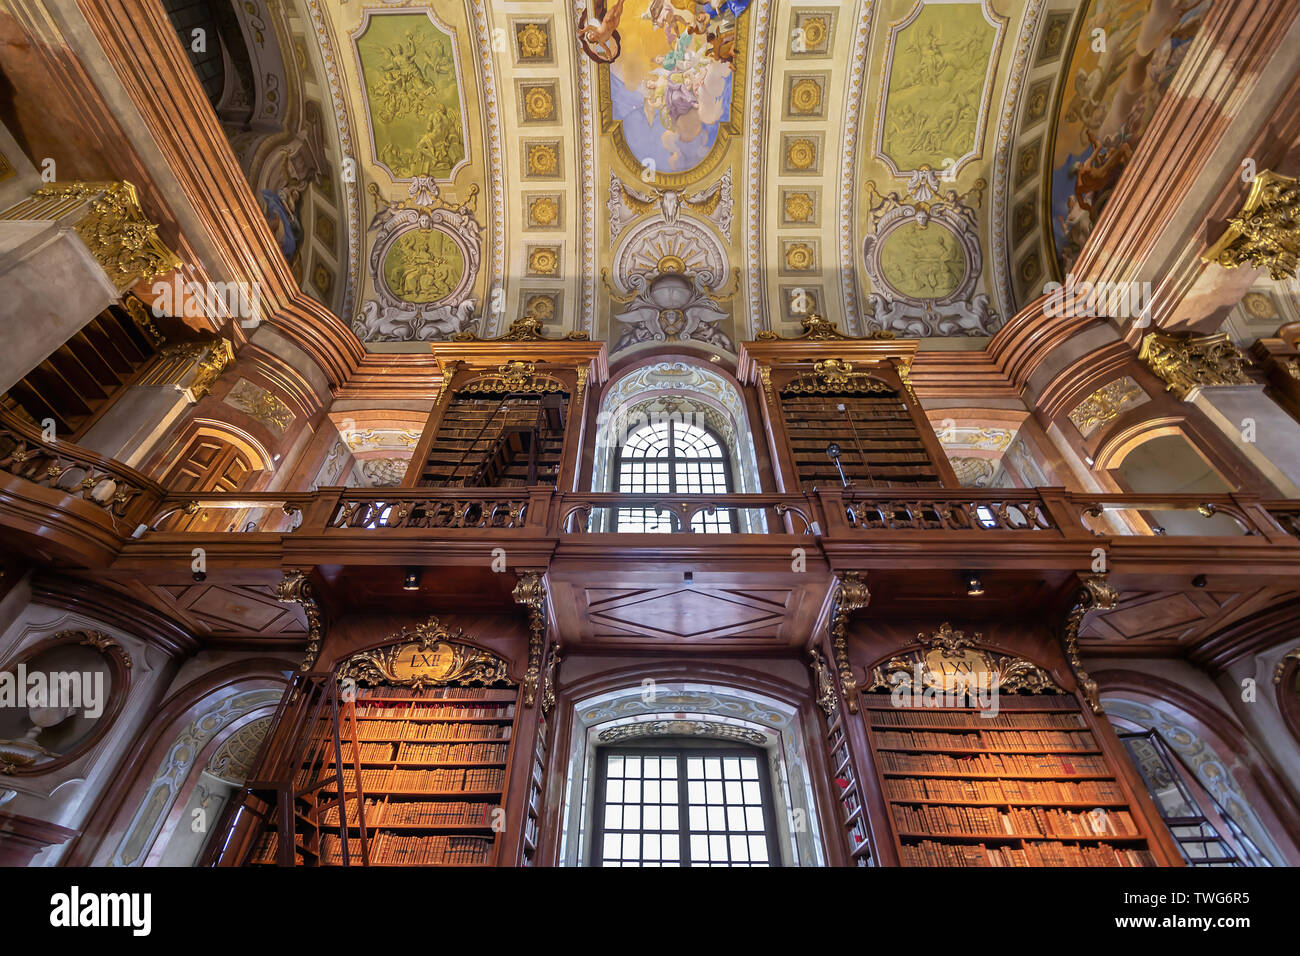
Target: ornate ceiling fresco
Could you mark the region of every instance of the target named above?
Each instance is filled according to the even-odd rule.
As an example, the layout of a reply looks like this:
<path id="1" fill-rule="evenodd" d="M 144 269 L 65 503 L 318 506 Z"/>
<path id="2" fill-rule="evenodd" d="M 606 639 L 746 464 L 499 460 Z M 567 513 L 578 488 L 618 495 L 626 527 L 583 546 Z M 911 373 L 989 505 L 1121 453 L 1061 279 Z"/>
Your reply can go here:
<path id="1" fill-rule="evenodd" d="M 494 336 L 525 314 L 542 321 L 549 335 L 581 330 L 609 343 L 614 358 L 660 344 L 681 342 L 728 355 L 761 330 L 798 331 L 801 316 L 816 310 L 850 333 L 922 337 L 926 347 L 975 348 L 1070 266 L 1150 119 L 1208 5 L 1207 0 L 859 0 L 841 3 L 762 0 L 445 0 L 429 5 L 373 0 L 288 0 L 268 16 L 303 104 L 294 162 L 280 164 L 311 184 L 312 203 L 295 212 L 304 287 L 343 316 L 373 351 L 412 351 L 462 332 Z"/>

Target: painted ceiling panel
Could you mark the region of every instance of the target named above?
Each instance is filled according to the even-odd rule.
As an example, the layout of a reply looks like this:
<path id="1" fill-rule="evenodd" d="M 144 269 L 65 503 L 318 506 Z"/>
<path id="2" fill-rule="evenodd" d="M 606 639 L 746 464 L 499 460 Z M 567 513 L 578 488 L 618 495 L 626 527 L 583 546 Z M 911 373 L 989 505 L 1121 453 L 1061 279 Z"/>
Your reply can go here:
<path id="1" fill-rule="evenodd" d="M 280 223 L 296 240 L 296 270 L 307 289 L 344 315 L 372 351 L 414 351 L 463 331 L 492 336 L 527 314 L 541 321 L 551 336 L 577 330 L 609 342 L 613 359 L 669 343 L 730 355 L 762 329 L 796 333 L 808 312 L 819 312 L 851 333 L 921 337 L 929 347 L 978 347 L 1073 260 L 1193 39 L 1209 0 L 725 0 L 442 0 L 432 3 L 293 0 L 275 27 L 305 128 L 288 151 L 313 189 Z M 290 206 L 307 189 L 274 189 L 268 190 Z"/>

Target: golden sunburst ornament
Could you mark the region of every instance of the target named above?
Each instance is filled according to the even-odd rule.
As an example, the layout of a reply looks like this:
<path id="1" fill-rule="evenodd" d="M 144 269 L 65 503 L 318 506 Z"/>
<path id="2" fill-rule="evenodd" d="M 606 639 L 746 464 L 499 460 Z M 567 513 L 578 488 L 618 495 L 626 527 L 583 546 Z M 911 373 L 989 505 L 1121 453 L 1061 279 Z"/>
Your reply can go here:
<path id="1" fill-rule="evenodd" d="M 815 113 L 820 109 L 822 98 L 822 92 L 818 83 L 812 78 L 806 77 L 799 80 L 792 85 L 790 97 L 790 108 L 793 113 L 806 115 Z"/>
<path id="2" fill-rule="evenodd" d="M 818 49 L 826 39 L 827 22 L 824 17 L 808 17 L 801 22 L 800 26 L 803 31 L 804 44 L 810 49 Z"/>
<path id="3" fill-rule="evenodd" d="M 530 271 L 535 274 L 542 275 L 552 275 L 557 271 L 559 262 L 558 251 L 552 247 L 539 247 L 533 249 L 530 253 L 528 262 Z"/>
<path id="4" fill-rule="evenodd" d="M 784 257 L 787 268 L 796 271 L 806 271 L 813 268 L 815 257 L 814 250 L 807 243 L 797 242 L 786 245 Z"/>
<path id="5" fill-rule="evenodd" d="M 806 170 L 814 167 L 817 152 L 816 145 L 812 140 L 804 138 L 793 139 L 788 143 L 786 157 L 787 163 L 791 168 L 799 170 Z"/>
<path id="6" fill-rule="evenodd" d="M 547 58 L 549 51 L 549 38 L 546 31 L 535 23 L 528 23 L 517 30 L 517 39 L 520 59 L 538 59 Z"/>
<path id="7" fill-rule="evenodd" d="M 530 174 L 538 176 L 553 176 L 558 170 L 558 151 L 553 145 L 545 143 L 531 144 L 528 150 L 527 164 Z"/>
<path id="8" fill-rule="evenodd" d="M 529 119 L 539 120 L 552 118 L 554 114 L 554 101 L 551 91 L 546 87 L 539 86 L 530 88 L 525 94 L 525 110 Z"/>
<path id="9" fill-rule="evenodd" d="M 536 199 L 529 206 L 529 218 L 532 225 L 547 226 L 553 225 L 557 222 L 559 213 L 558 203 L 552 198 L 548 196 Z"/>
<path id="10" fill-rule="evenodd" d="M 797 192 L 788 194 L 785 198 L 784 208 L 787 219 L 793 222 L 809 222 L 813 212 L 813 203 L 809 193 Z"/>
<path id="11" fill-rule="evenodd" d="M 555 302 L 553 297 L 548 295 L 534 295 L 525 302 L 524 314 L 544 323 L 555 317 Z"/>

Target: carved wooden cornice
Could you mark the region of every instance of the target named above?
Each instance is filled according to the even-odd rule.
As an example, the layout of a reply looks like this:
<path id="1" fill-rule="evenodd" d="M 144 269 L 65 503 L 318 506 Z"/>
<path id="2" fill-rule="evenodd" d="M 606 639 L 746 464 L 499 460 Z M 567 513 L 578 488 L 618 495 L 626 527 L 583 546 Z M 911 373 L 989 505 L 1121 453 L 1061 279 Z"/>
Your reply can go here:
<path id="1" fill-rule="evenodd" d="M 755 338 L 759 341 L 780 341 L 784 342 L 803 341 L 837 341 L 891 340 L 897 338 L 896 333 L 890 330 L 876 330 L 867 336 L 850 336 L 840 331 L 836 325 L 817 313 L 812 313 L 800 320 L 804 332 L 795 336 L 783 336 L 774 331 L 766 330 L 758 332 Z"/>
<path id="2" fill-rule="evenodd" d="M 1085 618 L 1091 611 L 1099 609 L 1103 610 L 1115 607 L 1117 600 L 1117 592 L 1108 582 L 1105 574 L 1093 574 L 1083 580 L 1066 615 L 1061 638 L 1064 652 L 1074 674 L 1081 693 L 1094 713 L 1099 715 L 1103 713 L 1099 698 L 1097 685 L 1085 668 L 1080 657 L 1079 642 L 1079 632 Z"/>

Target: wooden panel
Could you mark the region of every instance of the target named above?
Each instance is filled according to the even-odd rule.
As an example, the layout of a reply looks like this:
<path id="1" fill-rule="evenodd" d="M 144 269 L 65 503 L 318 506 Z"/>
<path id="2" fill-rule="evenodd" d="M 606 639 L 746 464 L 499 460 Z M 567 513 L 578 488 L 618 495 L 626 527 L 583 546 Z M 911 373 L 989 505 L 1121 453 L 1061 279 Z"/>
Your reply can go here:
<path id="1" fill-rule="evenodd" d="M 152 586 L 148 589 L 197 633 L 216 638 L 268 636 L 306 638 L 306 620 L 299 605 L 279 602 L 272 586 L 195 584 L 191 585 Z"/>

